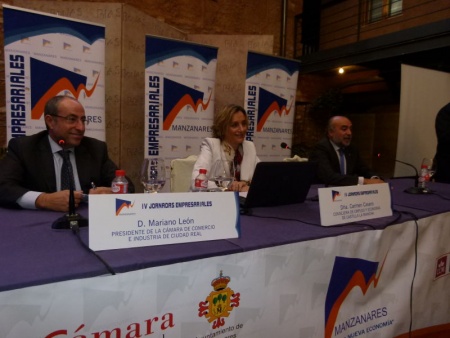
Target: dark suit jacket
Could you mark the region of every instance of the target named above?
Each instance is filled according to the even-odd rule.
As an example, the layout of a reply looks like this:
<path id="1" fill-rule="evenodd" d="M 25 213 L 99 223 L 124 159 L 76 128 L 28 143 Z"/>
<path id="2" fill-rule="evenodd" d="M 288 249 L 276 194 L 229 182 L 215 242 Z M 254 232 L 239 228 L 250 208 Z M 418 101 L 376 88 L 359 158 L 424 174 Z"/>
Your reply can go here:
<path id="1" fill-rule="evenodd" d="M 347 174 L 343 176 L 340 172 L 340 168 L 339 159 L 333 146 L 327 138 L 325 138 L 316 144 L 316 145 L 310 156 L 309 160 L 317 162 L 318 164 L 317 178 L 323 183 L 327 185 L 342 186 L 357 185 L 359 176 L 367 178 L 374 176 L 374 174 L 362 161 L 356 148 L 351 145 L 345 149 L 345 153 L 347 169 Z"/>
<path id="2" fill-rule="evenodd" d="M 435 125 L 437 140 L 437 149 L 435 157 L 436 173 L 434 177 L 437 182 L 450 183 L 450 103 L 449 103 L 441 109 L 438 113 L 435 121 Z"/>
<path id="3" fill-rule="evenodd" d="M 15 201 L 27 192 L 32 191 L 51 193 L 56 191 L 56 180 L 53 156 L 48 138 L 47 130 L 33 135 L 11 139 L 8 145 L 8 151 L 6 155 L 0 162 L 0 206 L 17 206 Z M 88 193 L 92 181 L 98 186 L 110 187 L 117 167 L 109 158 L 106 143 L 89 137 L 84 137 L 79 145 L 74 151 L 79 179 L 83 192 Z M 133 185 L 130 180 L 130 192 L 134 192 Z"/>

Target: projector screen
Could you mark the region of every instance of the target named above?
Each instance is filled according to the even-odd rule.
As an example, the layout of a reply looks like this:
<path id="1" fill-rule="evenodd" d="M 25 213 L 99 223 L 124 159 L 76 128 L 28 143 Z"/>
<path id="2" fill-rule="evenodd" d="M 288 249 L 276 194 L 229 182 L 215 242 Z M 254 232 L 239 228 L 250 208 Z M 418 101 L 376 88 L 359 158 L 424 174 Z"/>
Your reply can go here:
<path id="1" fill-rule="evenodd" d="M 427 157 L 434 158 L 437 143 L 435 129 L 435 118 L 439 110 L 445 105 L 450 102 L 450 74 L 448 73 L 406 65 L 402 65 L 401 72 L 401 91 L 398 138 L 396 159 L 413 165 L 419 170 L 423 158 Z M 394 177 L 411 176 L 415 174 L 410 167 L 397 162 L 395 166 Z"/>

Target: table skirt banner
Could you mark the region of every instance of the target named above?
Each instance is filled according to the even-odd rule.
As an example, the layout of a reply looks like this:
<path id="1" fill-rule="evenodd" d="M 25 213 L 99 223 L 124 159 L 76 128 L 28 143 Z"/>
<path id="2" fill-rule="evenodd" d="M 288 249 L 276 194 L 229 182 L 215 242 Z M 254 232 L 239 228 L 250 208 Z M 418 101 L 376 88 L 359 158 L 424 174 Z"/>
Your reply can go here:
<path id="1" fill-rule="evenodd" d="M 69 281 L 21 289 L 0 293 L 0 337 L 9 338 L 142 337 L 191 338 L 272 337 L 323 337 L 327 338 L 370 337 L 403 337 L 408 333 L 410 322 L 410 288 L 414 277 L 416 228 L 419 234 L 417 265 L 413 289 L 412 331 L 430 332 L 443 331 L 450 335 L 449 299 L 450 295 L 450 275 L 441 273 L 442 265 L 438 260 L 449 252 L 450 227 L 446 226 L 450 217 L 449 212 L 420 220 L 418 227 L 411 221 L 381 230 L 365 231 L 334 237 L 273 247 L 247 252 L 145 269 L 117 275 Z"/>

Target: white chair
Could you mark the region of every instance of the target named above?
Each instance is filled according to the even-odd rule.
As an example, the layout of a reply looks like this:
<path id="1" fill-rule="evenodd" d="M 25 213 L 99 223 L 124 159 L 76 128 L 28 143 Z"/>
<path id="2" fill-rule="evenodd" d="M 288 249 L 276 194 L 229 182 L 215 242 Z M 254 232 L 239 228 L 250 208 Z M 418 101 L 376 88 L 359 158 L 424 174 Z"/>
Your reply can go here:
<path id="1" fill-rule="evenodd" d="M 187 157 L 179 159 L 173 159 L 171 162 L 170 190 L 172 192 L 187 192 L 190 190 L 191 180 L 194 165 L 197 159 L 198 155 L 191 155 Z"/>

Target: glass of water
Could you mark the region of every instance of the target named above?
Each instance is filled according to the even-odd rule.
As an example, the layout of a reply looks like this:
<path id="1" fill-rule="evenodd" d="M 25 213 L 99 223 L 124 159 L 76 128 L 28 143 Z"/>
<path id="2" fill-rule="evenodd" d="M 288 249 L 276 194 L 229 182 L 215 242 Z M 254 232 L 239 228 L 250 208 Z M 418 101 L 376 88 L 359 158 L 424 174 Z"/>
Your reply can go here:
<path id="1" fill-rule="evenodd" d="M 227 160 L 217 160 L 213 165 L 210 172 L 209 180 L 214 182 L 218 188 L 219 191 L 226 191 L 234 179 L 235 170 L 233 161 Z"/>
<path id="2" fill-rule="evenodd" d="M 145 193 L 156 193 L 161 190 L 164 186 L 166 181 L 166 172 L 165 163 L 163 158 L 147 158 L 143 160 L 141 168 L 141 172 L 140 179 L 142 184 L 144 188 Z"/>

